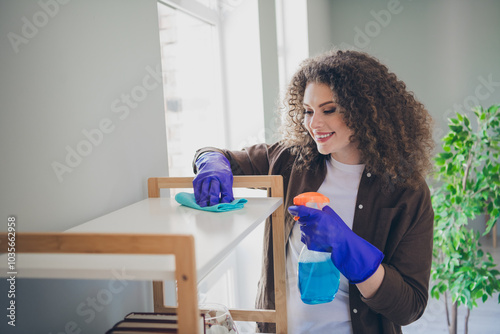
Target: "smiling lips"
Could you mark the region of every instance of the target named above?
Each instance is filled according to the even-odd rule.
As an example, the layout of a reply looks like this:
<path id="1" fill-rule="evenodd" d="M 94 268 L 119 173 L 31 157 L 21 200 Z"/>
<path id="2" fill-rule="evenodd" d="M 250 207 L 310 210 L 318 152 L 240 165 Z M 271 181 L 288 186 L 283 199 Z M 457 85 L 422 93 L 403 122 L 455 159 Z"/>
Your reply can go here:
<path id="1" fill-rule="evenodd" d="M 317 142 L 324 142 L 328 140 L 335 132 L 330 132 L 326 133 L 317 133 L 315 134 L 315 138 Z"/>

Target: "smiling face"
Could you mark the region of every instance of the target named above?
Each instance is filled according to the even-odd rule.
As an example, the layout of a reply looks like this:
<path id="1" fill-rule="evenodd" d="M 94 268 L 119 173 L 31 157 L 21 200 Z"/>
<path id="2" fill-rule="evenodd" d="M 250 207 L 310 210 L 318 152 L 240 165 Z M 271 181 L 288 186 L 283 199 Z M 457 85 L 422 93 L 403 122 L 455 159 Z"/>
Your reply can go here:
<path id="1" fill-rule="evenodd" d="M 340 107 L 334 102 L 334 94 L 328 85 L 311 82 L 306 85 L 303 102 L 304 110 L 304 125 L 316 143 L 319 152 L 324 155 L 329 154 L 336 160 L 345 164 L 360 164 L 360 152 L 357 148 L 356 144 L 349 139 L 354 132 L 344 123 L 343 116 L 340 112 Z"/>

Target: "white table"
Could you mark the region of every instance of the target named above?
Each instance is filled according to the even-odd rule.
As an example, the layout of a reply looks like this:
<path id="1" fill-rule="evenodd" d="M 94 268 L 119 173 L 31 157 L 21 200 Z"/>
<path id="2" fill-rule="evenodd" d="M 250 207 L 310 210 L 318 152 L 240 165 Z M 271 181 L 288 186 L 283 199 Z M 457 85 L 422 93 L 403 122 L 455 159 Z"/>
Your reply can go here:
<path id="1" fill-rule="evenodd" d="M 276 310 L 230 310 L 234 320 L 276 322 L 278 334 L 287 333 L 284 220 L 282 176 L 235 176 L 233 187 L 268 189 L 268 198 L 249 198 L 243 209 L 222 213 L 209 212 L 183 207 L 170 198 L 160 198 L 160 188 L 186 188 L 191 186 L 193 178 L 148 178 L 148 192 L 149 198 L 80 225 L 61 233 L 23 233 L 16 236 L 16 277 L 28 278 L 113 279 L 125 274 L 129 280 L 153 280 L 154 308 L 156 312 L 171 311 L 163 302 L 163 281 L 176 279 L 178 294 L 176 311 L 179 319 L 179 333 L 191 334 L 197 332 L 199 313 L 197 302 L 196 285 L 230 253 L 238 243 L 268 217 L 272 216 L 273 251 Z M 0 277 L 8 275 L 6 254 L 0 256 Z M 8 239 L 6 233 L 0 235 L 0 246 L 6 246 Z M 170 254 L 175 254 L 175 262 Z"/>
<path id="2" fill-rule="evenodd" d="M 137 235 L 144 234 L 179 234 L 194 235 L 195 245 L 197 277 L 198 283 L 234 249 L 237 244 L 241 241 L 279 207 L 282 202 L 281 198 L 268 197 L 264 198 L 249 198 L 243 209 L 219 213 L 197 210 L 179 205 L 173 198 L 148 198 L 65 231 L 73 233 L 121 233 Z M 22 278 L 108 279 L 116 279 L 116 272 L 124 273 L 132 280 L 175 280 L 175 267 L 173 255 L 160 255 L 98 254 L 94 255 L 82 254 L 42 254 L 20 253 L 17 257 L 17 277 Z M 0 276 L 5 276 L 7 272 L 7 254 L 0 256 Z"/>

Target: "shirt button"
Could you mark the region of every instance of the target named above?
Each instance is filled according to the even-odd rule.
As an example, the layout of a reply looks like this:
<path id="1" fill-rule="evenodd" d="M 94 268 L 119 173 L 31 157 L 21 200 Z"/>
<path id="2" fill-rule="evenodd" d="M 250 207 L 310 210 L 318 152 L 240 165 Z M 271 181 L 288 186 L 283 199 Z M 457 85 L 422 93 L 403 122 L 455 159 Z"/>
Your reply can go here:
<path id="1" fill-rule="evenodd" d="M 357 314 L 356 313 L 359 311 L 357 309 L 353 309 L 353 313 Z"/>
<path id="2" fill-rule="evenodd" d="M 363 207 L 363 205 L 361 204 L 357 207 L 360 209 L 364 208 Z"/>
<path id="3" fill-rule="evenodd" d="M 372 174 L 371 173 L 367 173 L 366 175 L 367 177 L 371 177 Z"/>

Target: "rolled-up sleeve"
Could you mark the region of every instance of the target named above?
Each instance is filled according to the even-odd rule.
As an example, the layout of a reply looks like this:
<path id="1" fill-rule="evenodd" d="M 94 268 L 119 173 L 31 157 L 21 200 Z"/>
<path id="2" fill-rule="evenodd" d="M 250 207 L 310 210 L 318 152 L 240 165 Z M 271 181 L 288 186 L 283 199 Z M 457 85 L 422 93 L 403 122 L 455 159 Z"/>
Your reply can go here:
<path id="1" fill-rule="evenodd" d="M 200 148 L 195 154 L 193 162 L 193 171 L 196 173 L 195 161 L 203 154 L 209 152 L 218 152 L 224 155 L 230 162 L 232 171 L 234 175 L 266 175 L 269 173 L 270 159 L 270 155 L 273 150 L 275 150 L 276 145 L 271 146 L 266 144 L 259 144 L 245 148 L 239 151 L 235 151 L 210 147 Z"/>

